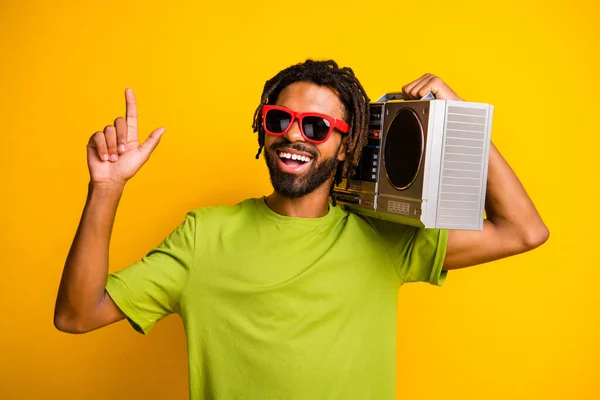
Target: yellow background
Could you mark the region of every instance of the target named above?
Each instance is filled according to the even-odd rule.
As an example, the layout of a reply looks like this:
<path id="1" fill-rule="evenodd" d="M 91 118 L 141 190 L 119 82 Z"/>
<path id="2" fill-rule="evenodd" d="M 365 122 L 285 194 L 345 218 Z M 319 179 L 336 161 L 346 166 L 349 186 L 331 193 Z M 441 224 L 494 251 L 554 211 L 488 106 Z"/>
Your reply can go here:
<path id="1" fill-rule="evenodd" d="M 1 240 L 0 399 L 187 399 L 187 363 L 183 329 L 177 316 L 165 319 L 145 339 L 123 322 L 86 335 L 74 336 L 55 331 L 51 320 L 62 267 L 80 217 L 87 190 L 86 145 L 89 136 L 124 113 L 123 88 L 132 87 L 137 92 L 142 136 L 161 125 L 168 129 L 150 161 L 129 184 L 120 205 L 112 239 L 111 270 L 119 269 L 141 257 L 183 219 L 185 212 L 204 205 L 228 204 L 269 193 L 270 185 L 263 159 L 255 161 L 256 139 L 251 130 L 252 116 L 265 82 L 279 70 L 308 57 L 336 59 L 340 64 L 352 67 L 373 99 L 430 71 L 439 75 L 465 99 L 495 104 L 493 140 L 520 177 L 550 229 L 552 238 L 538 250 L 483 266 L 451 272 L 443 289 L 421 284 L 403 286 L 399 297 L 398 396 L 408 399 L 591 399 L 600 397 L 600 310 L 598 244 L 598 149 L 600 145 L 598 122 L 600 15 L 595 1 L 353 1 L 197 1 L 31 1 L 3 0 L 0 4 L 0 102 Z"/>

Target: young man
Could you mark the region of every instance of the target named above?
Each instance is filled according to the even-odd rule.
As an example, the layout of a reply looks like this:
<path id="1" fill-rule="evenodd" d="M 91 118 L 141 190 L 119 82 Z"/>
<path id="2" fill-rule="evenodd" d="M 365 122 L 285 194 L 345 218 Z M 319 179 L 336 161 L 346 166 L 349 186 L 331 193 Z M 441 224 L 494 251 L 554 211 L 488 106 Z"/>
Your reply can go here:
<path id="1" fill-rule="evenodd" d="M 93 135 L 88 143 L 89 194 L 78 230 L 66 262 L 56 304 L 55 326 L 62 331 L 81 334 L 127 318 L 135 329 L 145 334 L 159 320 L 172 312 L 181 315 L 187 335 L 191 399 L 394 399 L 395 390 L 396 293 L 404 282 L 423 281 L 441 285 L 447 270 L 480 264 L 533 249 L 547 240 L 548 231 L 515 174 L 492 145 L 490 156 L 486 206 L 487 216 L 483 231 L 452 231 L 416 228 L 352 215 L 328 202 L 333 181 L 353 173 L 368 133 L 368 97 L 350 68 L 339 68 L 334 61 L 315 62 L 310 60 L 282 71 L 267 82 L 254 119 L 254 128 L 258 133 L 259 155 L 263 148 L 274 191 L 264 198 L 246 200 L 235 206 L 202 208 L 188 213 L 184 221 L 157 247 L 139 262 L 108 276 L 109 239 L 118 203 L 125 184 L 148 159 L 165 129 L 156 129 L 141 146 L 138 139 L 136 102 L 132 90 L 126 90 L 127 116 Z M 440 99 L 460 99 L 440 78 L 427 74 L 402 88 L 408 98 L 418 98 L 431 91 Z"/>

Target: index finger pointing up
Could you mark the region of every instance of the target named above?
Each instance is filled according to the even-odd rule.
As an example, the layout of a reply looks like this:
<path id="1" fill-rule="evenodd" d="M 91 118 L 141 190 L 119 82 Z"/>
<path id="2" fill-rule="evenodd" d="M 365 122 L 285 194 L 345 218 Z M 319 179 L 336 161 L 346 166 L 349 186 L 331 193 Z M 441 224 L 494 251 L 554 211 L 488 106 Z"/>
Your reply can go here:
<path id="1" fill-rule="evenodd" d="M 134 93 L 132 89 L 128 88 L 125 92 L 126 104 L 126 117 L 128 129 L 127 132 L 127 141 L 138 140 L 138 121 L 137 108 L 136 101 Z"/>

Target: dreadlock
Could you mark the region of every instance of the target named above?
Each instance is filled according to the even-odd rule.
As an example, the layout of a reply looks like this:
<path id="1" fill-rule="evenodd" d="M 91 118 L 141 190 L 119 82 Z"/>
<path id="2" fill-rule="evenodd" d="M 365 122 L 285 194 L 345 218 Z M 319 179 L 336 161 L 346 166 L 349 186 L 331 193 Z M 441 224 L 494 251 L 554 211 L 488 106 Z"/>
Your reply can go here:
<path id="1" fill-rule="evenodd" d="M 309 82 L 332 89 L 339 97 L 344 109 L 344 119 L 350 127 L 346 141 L 345 151 L 346 157 L 344 162 L 338 165 L 334 180 L 334 184 L 339 184 L 343 178 L 348 178 L 354 174 L 355 169 L 358 164 L 363 147 L 367 144 L 369 119 L 369 99 L 364 89 L 354 74 L 351 68 L 346 67 L 340 68 L 334 60 L 320 61 L 309 60 L 286 68 L 265 83 L 260 103 L 254 114 L 253 131 L 258 133 L 258 141 L 259 147 L 256 157 L 258 159 L 264 146 L 265 140 L 265 133 L 262 123 L 262 109 L 265 104 L 274 104 L 282 90 L 289 85 L 296 82 Z M 333 193 L 333 184 L 330 192 Z"/>

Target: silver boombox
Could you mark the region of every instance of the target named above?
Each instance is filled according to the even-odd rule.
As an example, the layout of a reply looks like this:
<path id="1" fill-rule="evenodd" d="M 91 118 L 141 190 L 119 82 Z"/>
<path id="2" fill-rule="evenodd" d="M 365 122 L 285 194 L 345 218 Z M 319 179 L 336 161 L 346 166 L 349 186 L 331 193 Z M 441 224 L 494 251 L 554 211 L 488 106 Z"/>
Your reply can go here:
<path id="1" fill-rule="evenodd" d="M 483 225 L 493 106 L 486 104 L 460 101 L 438 100 L 430 93 L 420 100 L 403 100 L 401 93 L 388 93 L 370 104 L 370 121 L 367 145 L 364 149 L 355 175 L 335 186 L 334 193 L 337 202 L 352 212 L 414 226 L 428 228 L 472 230 L 483 230 Z"/>

